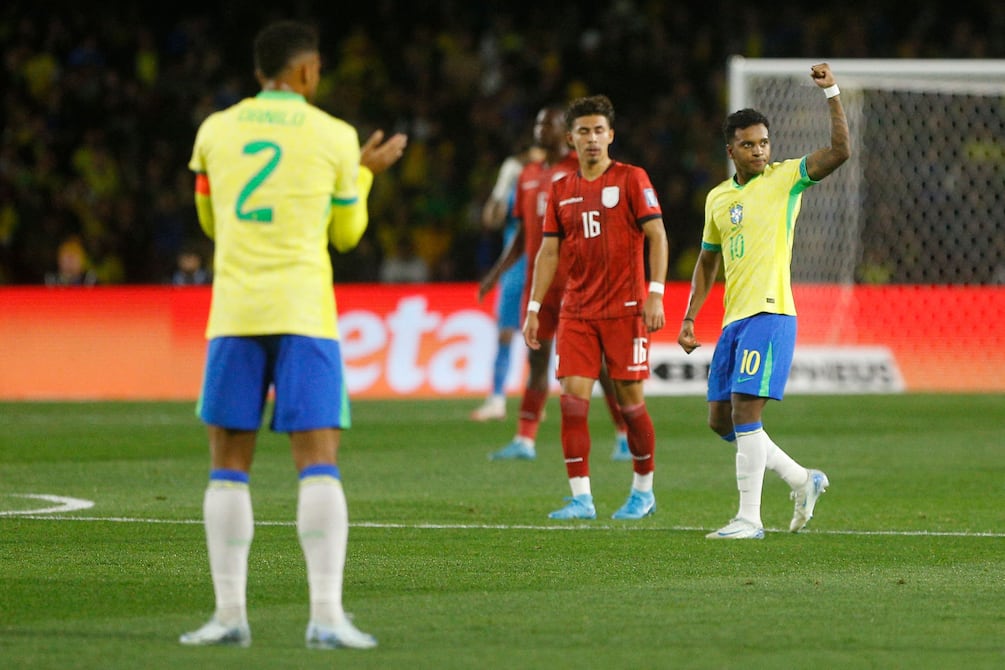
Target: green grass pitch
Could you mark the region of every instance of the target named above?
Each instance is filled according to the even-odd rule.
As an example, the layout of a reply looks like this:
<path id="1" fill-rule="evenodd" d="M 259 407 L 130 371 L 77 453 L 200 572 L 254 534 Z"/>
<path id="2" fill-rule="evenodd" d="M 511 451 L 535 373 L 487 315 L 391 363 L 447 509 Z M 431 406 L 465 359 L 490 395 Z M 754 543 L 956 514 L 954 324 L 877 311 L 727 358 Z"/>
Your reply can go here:
<path id="1" fill-rule="evenodd" d="M 614 522 L 609 517 L 629 493 L 630 465 L 609 460 L 614 434 L 602 399 L 591 406 L 592 478 L 598 520 L 572 523 L 546 519 L 569 493 L 561 457 L 557 399 L 550 399 L 535 462 L 488 462 L 487 454 L 510 440 L 515 420 L 475 425 L 466 418 L 479 399 L 353 403 L 354 428 L 344 435 L 340 461 L 352 521 L 344 600 L 359 627 L 379 637 L 376 650 L 308 651 L 302 641 L 308 611 L 305 573 L 295 531 L 296 478 L 285 437 L 263 432 L 251 481 L 257 527 L 250 560 L 249 615 L 254 641 L 250 649 L 189 649 L 178 645 L 178 634 L 203 624 L 214 606 L 200 513 L 208 463 L 204 431 L 189 403 L 0 403 L 0 667 L 14 669 L 165 668 L 600 668 L 1005 668 L 1005 397 L 999 395 L 793 396 L 768 406 L 764 422 L 773 439 L 801 463 L 824 470 L 832 482 L 804 533 L 784 533 L 792 512 L 785 485 L 771 473 L 766 475 L 762 514 L 769 531 L 763 541 L 714 542 L 703 535 L 728 521 L 736 507 L 733 453 L 705 427 L 706 409 L 701 397 L 649 399 L 657 432 L 656 515 L 638 522 Z M 93 500 L 88 510 L 31 513 L 60 503 L 30 495 Z"/>

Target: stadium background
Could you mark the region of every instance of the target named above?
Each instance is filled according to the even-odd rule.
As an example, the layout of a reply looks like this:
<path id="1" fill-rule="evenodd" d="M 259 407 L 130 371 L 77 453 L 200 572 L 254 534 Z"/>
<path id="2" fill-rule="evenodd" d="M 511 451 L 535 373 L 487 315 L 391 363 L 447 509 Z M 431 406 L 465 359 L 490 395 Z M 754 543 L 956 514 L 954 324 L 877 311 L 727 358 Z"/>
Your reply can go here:
<path id="1" fill-rule="evenodd" d="M 99 285 L 167 285 L 183 248 L 211 254 L 195 220 L 187 162 L 195 129 L 207 114 L 255 92 L 249 41 L 259 26 L 276 17 L 314 20 L 321 30 L 327 72 L 317 104 L 359 126 L 362 136 L 377 127 L 410 133 L 410 147 L 402 164 L 380 179 L 371 197 L 371 227 L 358 250 L 335 260 L 337 282 L 359 284 L 356 292 L 339 290 L 343 311 L 379 291 L 380 267 L 402 249 L 413 248 L 428 270 L 430 284 L 390 288 L 400 298 L 450 295 L 461 315 L 488 309 L 474 302 L 471 284 L 498 253 L 499 237 L 481 230 L 477 217 L 502 159 L 528 138 L 532 117 L 540 105 L 595 91 L 609 94 L 618 108 L 616 158 L 646 166 L 660 195 L 672 247 L 671 280 L 687 280 L 698 244 L 705 192 L 726 175 L 719 129 L 725 111 L 725 69 L 728 56 L 811 58 L 1002 58 L 1005 54 L 1005 6 L 995 2 L 918 3 L 909 15 L 893 12 L 894 2 L 853 2 L 840 8 L 787 6 L 776 13 L 748 3 L 576 2 L 539 3 L 378 2 L 328 9 L 320 3 L 290 2 L 275 10 L 232 1 L 152 6 L 9 2 L 0 11 L 3 104 L 0 113 L 0 263 L 0 348 L 0 398 L 81 397 L 78 385 L 95 397 L 120 397 L 124 392 L 106 384 L 131 366 L 130 350 L 141 365 L 140 396 L 175 397 L 159 389 L 156 360 L 168 378 L 198 361 L 204 290 L 135 288 L 48 292 L 32 288 L 56 270 L 57 249 L 69 239 L 79 239 Z M 884 390 L 1005 390 L 1001 287 L 910 287 L 895 269 L 883 278 L 857 271 L 854 295 L 863 323 L 878 318 L 889 343 L 903 383 Z M 810 321 L 810 337 L 799 344 L 867 347 L 884 338 L 864 332 L 824 332 Z M 472 359 L 491 355 L 492 337 L 476 329 Z M 715 338 L 716 318 L 705 314 L 706 340 Z M 477 384 L 450 392 L 476 395 L 485 389 Z M 182 339 L 150 337 L 165 329 Z M 925 301 L 930 290 L 943 296 L 938 302 Z M 436 393 L 422 384 L 409 392 Z M 395 301 L 378 318 L 395 314 Z M 905 299 L 915 312 L 901 313 Z"/>

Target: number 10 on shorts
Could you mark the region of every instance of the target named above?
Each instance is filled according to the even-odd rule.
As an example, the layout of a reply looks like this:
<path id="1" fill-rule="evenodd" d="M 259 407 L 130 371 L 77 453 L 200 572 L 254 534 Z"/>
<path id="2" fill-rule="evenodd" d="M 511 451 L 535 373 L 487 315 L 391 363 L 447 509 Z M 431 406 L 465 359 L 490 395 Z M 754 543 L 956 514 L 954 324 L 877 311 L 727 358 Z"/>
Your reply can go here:
<path id="1" fill-rule="evenodd" d="M 760 368 L 761 356 L 759 351 L 755 350 L 744 350 L 743 353 L 741 363 L 741 374 L 748 375 L 755 375 Z"/>

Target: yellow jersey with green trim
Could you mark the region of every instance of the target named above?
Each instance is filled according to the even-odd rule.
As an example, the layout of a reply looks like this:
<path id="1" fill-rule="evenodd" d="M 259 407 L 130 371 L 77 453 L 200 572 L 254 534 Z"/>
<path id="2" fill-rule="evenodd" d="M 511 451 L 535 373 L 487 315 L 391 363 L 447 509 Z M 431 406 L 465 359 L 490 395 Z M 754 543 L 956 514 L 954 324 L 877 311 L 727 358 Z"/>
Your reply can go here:
<path id="1" fill-rule="evenodd" d="M 303 96 L 292 92 L 264 91 L 209 116 L 199 127 L 189 167 L 197 174 L 196 200 L 210 211 L 200 211 L 200 223 L 215 243 L 213 292 L 206 337 L 285 334 L 338 338 L 337 320 L 328 234 L 332 207 L 359 204 L 360 145 L 356 128 L 308 103 Z"/>
<path id="2" fill-rule="evenodd" d="M 764 171 L 741 186 L 731 177 L 710 191 L 706 199 L 702 248 L 722 253 L 725 278 L 723 325 L 760 313 L 796 315 L 791 287 L 790 268 L 794 229 L 801 206 L 802 192 L 816 182 L 807 176 L 804 157 L 767 165 Z"/>

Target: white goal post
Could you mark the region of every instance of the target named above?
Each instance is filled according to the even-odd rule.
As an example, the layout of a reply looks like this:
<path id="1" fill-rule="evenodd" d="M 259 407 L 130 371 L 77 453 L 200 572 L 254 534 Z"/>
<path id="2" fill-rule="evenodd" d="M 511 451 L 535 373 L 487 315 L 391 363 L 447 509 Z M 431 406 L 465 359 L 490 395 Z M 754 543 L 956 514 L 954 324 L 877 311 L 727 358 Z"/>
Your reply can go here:
<path id="1" fill-rule="evenodd" d="M 772 161 L 801 156 L 829 143 L 829 118 L 822 93 L 809 77 L 811 64 L 828 61 L 840 86 L 852 136 L 852 160 L 805 195 L 793 255 L 793 281 L 809 283 L 1005 284 L 1005 60 L 829 59 L 750 59 L 735 55 L 729 62 L 729 112 L 752 106 L 765 114 L 771 123 Z"/>

